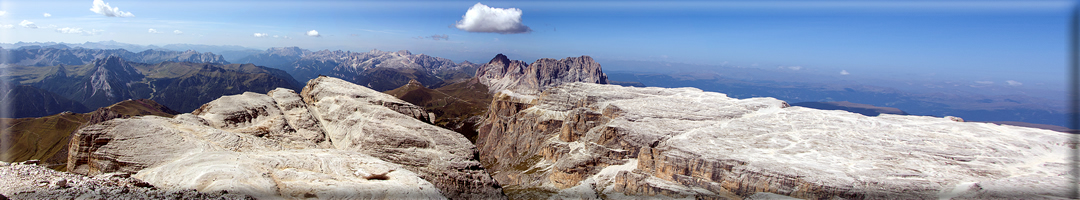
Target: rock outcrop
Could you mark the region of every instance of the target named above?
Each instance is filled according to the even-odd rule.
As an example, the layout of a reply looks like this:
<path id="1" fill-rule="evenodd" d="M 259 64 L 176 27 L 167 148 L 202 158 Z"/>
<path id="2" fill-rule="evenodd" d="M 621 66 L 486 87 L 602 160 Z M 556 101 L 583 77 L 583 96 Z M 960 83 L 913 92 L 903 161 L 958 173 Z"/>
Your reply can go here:
<path id="1" fill-rule="evenodd" d="M 510 90 L 519 94 L 535 95 L 550 88 L 566 83 L 579 82 L 607 84 L 607 76 L 602 72 L 600 64 L 596 62 L 589 56 L 571 57 L 557 60 L 549 58 L 542 58 L 526 66 L 525 61 L 515 60 L 509 60 L 505 55 L 499 54 L 486 64 L 478 68 L 475 76 L 482 84 L 487 85 L 490 93 L 494 93 L 506 90 Z"/>
<path id="2" fill-rule="evenodd" d="M 481 160 L 511 198 L 622 198 L 629 197 L 723 199 L 792 197 L 807 199 L 832 199 L 1018 198 L 1022 199 L 1067 198 L 1070 188 L 1068 152 L 1076 150 L 1065 133 L 1029 128 L 970 122 L 959 122 L 945 118 L 883 114 L 873 117 L 842 111 L 831 111 L 789 106 L 786 102 L 770 98 L 733 99 L 721 93 L 705 92 L 692 88 L 640 88 L 582 83 L 565 83 L 534 96 L 507 90 L 496 94 L 485 121 L 481 124 L 477 144 Z"/>
<path id="3" fill-rule="evenodd" d="M 12 163 L 0 162 L 0 199 L 140 199 L 254 199 L 249 196 L 221 192 L 203 193 L 193 190 L 164 190 L 155 188 L 148 183 L 131 177 L 126 173 L 111 173 L 89 176 L 54 171 L 29 162 L 23 163 Z"/>
<path id="4" fill-rule="evenodd" d="M 202 192 L 224 191 L 249 195 L 259 198 L 346 198 L 439 199 L 504 198 L 499 186 L 485 171 L 475 157 L 476 149 L 467 139 L 454 132 L 427 123 L 429 115 L 421 108 L 379 92 L 335 78 L 320 77 L 310 81 L 299 94 L 289 89 L 279 88 L 266 94 L 248 93 L 223 97 L 206 104 L 189 114 L 181 114 L 172 118 L 158 117 L 143 117 L 111 120 L 80 129 L 71 141 L 68 163 L 69 172 L 92 175 L 115 172 L 132 173 L 134 177 L 160 187 L 171 189 L 196 189 Z"/>

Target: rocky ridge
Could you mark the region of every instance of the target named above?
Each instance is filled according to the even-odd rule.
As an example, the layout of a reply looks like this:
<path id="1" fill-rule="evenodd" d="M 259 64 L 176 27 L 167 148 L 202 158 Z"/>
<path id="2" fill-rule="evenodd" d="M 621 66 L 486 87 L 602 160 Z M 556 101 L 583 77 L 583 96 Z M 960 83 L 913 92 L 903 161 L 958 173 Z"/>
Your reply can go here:
<path id="1" fill-rule="evenodd" d="M 788 106 L 786 102 L 770 98 L 733 99 L 721 93 L 705 92 L 692 88 L 640 88 L 582 83 L 565 83 L 533 96 L 506 90 L 497 94 L 479 131 L 477 144 L 481 160 L 512 198 L 627 198 L 631 197 L 721 199 L 793 197 L 815 199 L 909 198 L 1023 198 L 1027 199 L 1064 198 L 1069 194 L 1067 152 L 1075 150 L 1075 145 L 1067 145 L 1067 134 L 1045 130 L 924 116 L 906 116 L 886 114 L 870 117 L 844 111 L 830 111 Z"/>
<path id="2" fill-rule="evenodd" d="M 335 78 L 320 77 L 309 81 L 300 94 L 282 87 L 266 94 L 248 93 L 224 97 L 206 104 L 189 114 L 181 114 L 171 118 L 153 116 L 111 120 L 79 129 L 71 141 L 67 168 L 70 172 L 93 175 L 117 172 L 130 173 L 136 178 L 165 189 L 196 189 L 202 192 L 225 191 L 250 195 L 257 198 L 391 198 L 425 199 L 503 198 L 501 189 L 475 159 L 476 149 L 468 140 L 454 132 L 428 124 L 427 114 L 421 108 L 379 92 Z"/>
<path id="3" fill-rule="evenodd" d="M 192 50 L 182 51 L 160 50 L 147 50 L 139 52 L 131 52 L 124 49 L 99 49 L 77 48 L 68 48 L 62 45 L 57 46 L 43 47 L 25 47 L 14 49 L 0 49 L 0 53 L 9 57 L 2 63 L 27 66 L 81 65 L 91 63 L 96 60 L 104 59 L 111 56 L 116 56 L 131 61 L 142 63 L 181 62 L 223 64 L 230 64 L 221 55 L 217 55 L 209 52 L 201 53 Z"/>
<path id="4" fill-rule="evenodd" d="M 602 72 L 600 64 L 595 61 L 589 56 L 571 57 L 557 60 L 549 58 L 539 59 L 527 66 L 524 61 L 508 59 L 505 55 L 499 54 L 488 63 L 478 68 L 475 74 L 480 83 L 487 85 L 490 93 L 494 93 L 506 90 L 510 90 L 517 94 L 535 95 L 548 89 L 565 83 L 580 82 L 603 84 L 607 84 L 607 76 Z"/>

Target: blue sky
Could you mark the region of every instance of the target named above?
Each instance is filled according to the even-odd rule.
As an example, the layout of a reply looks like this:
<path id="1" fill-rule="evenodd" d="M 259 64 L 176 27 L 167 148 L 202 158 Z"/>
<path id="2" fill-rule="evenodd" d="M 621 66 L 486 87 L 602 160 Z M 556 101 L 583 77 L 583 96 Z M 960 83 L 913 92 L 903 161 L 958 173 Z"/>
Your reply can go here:
<path id="1" fill-rule="evenodd" d="M 529 62 L 538 58 L 589 55 L 599 60 L 633 60 L 769 68 L 798 66 L 803 71 L 836 75 L 843 69 L 851 76 L 870 75 L 886 77 L 907 76 L 930 76 L 1007 84 L 1009 80 L 1026 83 L 1063 83 L 1066 61 L 1066 23 L 1073 1 L 634 1 L 265 1 L 180 1 L 172 2 L 105 0 L 111 6 L 134 17 L 110 17 L 91 11 L 93 0 L 65 1 L 23 1 L 3 0 L 0 7 L 0 42 L 62 42 L 75 43 L 110 40 L 126 43 L 158 45 L 180 43 L 242 46 L 256 48 L 295 46 L 316 50 L 322 49 L 364 51 L 375 49 L 396 51 L 403 49 L 457 60 L 485 62 L 498 52 Z M 477 2 L 495 8 L 515 8 L 521 11 L 520 21 L 532 32 L 513 34 L 470 32 L 454 27 Z M 36 29 L 20 26 L 24 20 L 35 23 Z M 432 35 L 446 35 L 448 40 L 433 40 Z M 310 30 L 318 30 L 320 37 L 306 36 Z M 268 37 L 255 37 L 254 33 L 265 33 Z"/>

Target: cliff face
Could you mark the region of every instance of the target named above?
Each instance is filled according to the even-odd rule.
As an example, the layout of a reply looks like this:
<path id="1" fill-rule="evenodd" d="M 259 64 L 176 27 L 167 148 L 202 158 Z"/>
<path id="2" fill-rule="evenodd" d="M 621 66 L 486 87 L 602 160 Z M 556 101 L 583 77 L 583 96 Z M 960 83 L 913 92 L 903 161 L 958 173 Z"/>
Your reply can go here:
<path id="1" fill-rule="evenodd" d="M 632 196 L 711 199 L 785 196 L 814 199 L 843 198 L 1018 198 L 1067 197 L 1069 189 L 1067 154 L 1070 148 L 1066 134 L 1038 129 L 959 121 L 943 118 L 884 114 L 875 118 L 843 111 L 830 111 L 788 106 L 786 102 L 770 98 L 733 99 L 719 93 L 705 92 L 692 88 L 639 88 L 581 83 L 566 83 L 534 96 L 509 92 L 498 93 L 492 102 L 486 120 L 481 123 L 477 144 L 481 161 L 512 198 L 614 198 Z"/>
<path id="2" fill-rule="evenodd" d="M 547 58 L 540 59 L 526 66 L 524 62 L 519 60 L 509 60 L 505 55 L 499 54 L 488 63 L 477 69 L 476 76 L 481 83 L 488 86 L 489 92 L 494 93 L 509 89 L 516 93 L 533 95 L 561 84 L 575 82 L 607 84 L 607 77 L 602 71 L 600 65 L 589 56 L 571 57 L 558 60 Z"/>
<path id="3" fill-rule="evenodd" d="M 197 189 L 203 192 L 218 191 L 246 194 L 259 198 L 425 198 L 504 198 L 499 187 L 485 171 L 475 157 L 476 149 L 468 140 L 454 132 L 428 124 L 428 115 L 421 108 L 379 92 L 335 78 L 321 77 L 309 81 L 300 94 L 282 87 L 266 94 L 248 93 L 224 97 L 206 104 L 189 114 L 181 114 L 172 118 L 146 117 L 115 119 L 80 129 L 71 140 L 68 164 L 69 172 L 92 175 L 113 172 L 126 172 L 153 185 L 169 189 Z"/>

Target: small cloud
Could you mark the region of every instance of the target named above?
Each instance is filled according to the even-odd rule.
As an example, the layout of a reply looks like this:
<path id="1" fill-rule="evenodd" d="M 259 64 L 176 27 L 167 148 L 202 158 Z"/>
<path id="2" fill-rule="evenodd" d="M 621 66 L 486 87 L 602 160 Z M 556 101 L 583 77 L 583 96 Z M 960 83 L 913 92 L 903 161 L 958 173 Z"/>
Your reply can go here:
<path id="1" fill-rule="evenodd" d="M 109 17 L 134 17 L 133 13 L 120 11 L 118 7 L 112 7 L 107 3 L 102 0 L 94 0 L 93 5 L 89 10 L 95 13 L 100 14 Z"/>
<path id="2" fill-rule="evenodd" d="M 313 30 L 306 32 L 307 37 L 308 36 L 317 37 L 321 37 L 321 36 L 318 31 L 314 30 Z"/>
<path id="3" fill-rule="evenodd" d="M 507 34 L 526 33 L 531 32 L 531 29 L 521 23 L 522 10 L 515 8 L 495 8 L 489 7 L 480 3 L 478 3 L 468 9 L 466 13 L 462 16 L 462 20 L 457 22 L 455 26 L 458 29 L 470 32 L 481 32 Z"/>
<path id="4" fill-rule="evenodd" d="M 80 34 L 88 36 L 96 35 L 101 32 L 103 32 L 103 30 L 92 29 L 90 30 L 84 30 L 80 28 L 65 27 L 63 28 L 56 29 L 56 32 L 68 34 Z"/>
<path id="5" fill-rule="evenodd" d="M 982 84 L 987 84 L 987 85 L 995 83 L 992 81 L 975 81 L 975 83 Z"/>
<path id="6" fill-rule="evenodd" d="M 1006 83 L 1011 86 L 1019 86 L 1024 84 L 1022 83 L 1017 81 L 1011 80 L 1007 80 Z"/>
<path id="7" fill-rule="evenodd" d="M 849 71 L 843 70 L 839 73 L 842 75 L 848 75 L 851 73 L 847 72 Z"/>
<path id="8" fill-rule="evenodd" d="M 3 16 L 7 14 L 7 11 L 0 11 L 0 16 Z"/>
<path id="9" fill-rule="evenodd" d="M 499 41 L 499 38 L 494 38 L 494 41 L 497 42 Z"/>
<path id="10" fill-rule="evenodd" d="M 777 68 L 782 69 L 787 69 L 797 71 L 802 69 L 802 67 L 800 66 L 780 66 Z"/>
<path id="11" fill-rule="evenodd" d="M 253 34 L 255 38 L 256 37 L 260 38 L 269 36 L 268 34 L 264 33 L 255 33 Z"/>
<path id="12" fill-rule="evenodd" d="M 14 25 L 12 24 L 0 24 L 0 28 L 7 29 L 15 28 L 14 27 Z"/>
<path id="13" fill-rule="evenodd" d="M 355 36 L 359 36 L 359 34 L 350 34 L 350 36 L 357 37 Z"/>
<path id="14" fill-rule="evenodd" d="M 19 27 L 20 26 L 27 28 L 35 29 L 39 27 L 34 23 L 27 20 L 23 20 L 23 21 L 19 23 Z"/>
<path id="15" fill-rule="evenodd" d="M 449 40 L 449 39 L 448 35 L 445 34 L 441 35 L 433 35 L 426 38 L 430 38 L 434 40 Z"/>
<path id="16" fill-rule="evenodd" d="M 183 32 L 179 30 L 174 30 L 173 33 L 179 35 L 179 34 L 183 34 Z"/>
<path id="17" fill-rule="evenodd" d="M 148 33 L 156 34 L 161 33 L 161 32 L 155 29 L 152 28 L 148 30 Z"/>
<path id="18" fill-rule="evenodd" d="M 43 13 L 43 16 L 47 18 L 48 17 L 50 17 L 53 16 L 49 13 Z"/>

